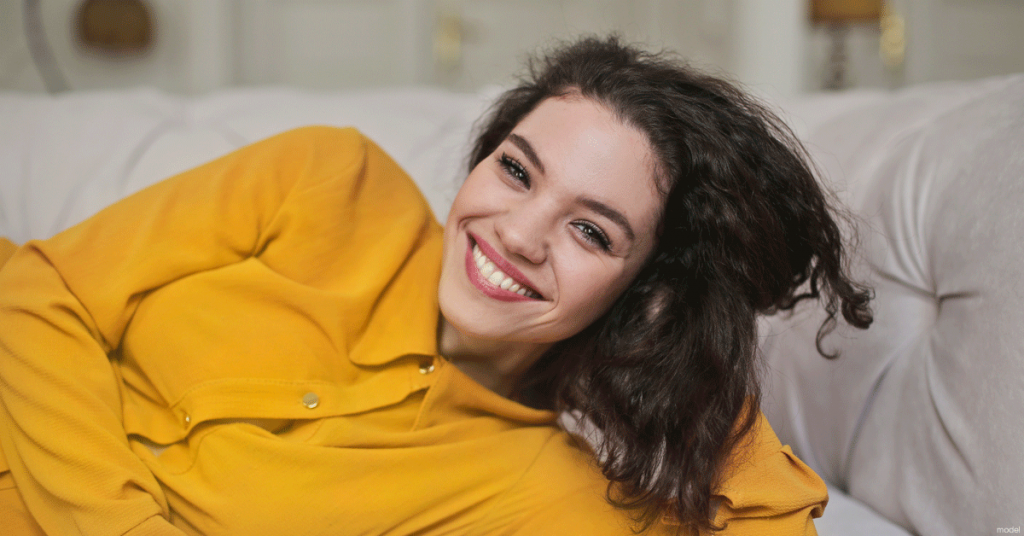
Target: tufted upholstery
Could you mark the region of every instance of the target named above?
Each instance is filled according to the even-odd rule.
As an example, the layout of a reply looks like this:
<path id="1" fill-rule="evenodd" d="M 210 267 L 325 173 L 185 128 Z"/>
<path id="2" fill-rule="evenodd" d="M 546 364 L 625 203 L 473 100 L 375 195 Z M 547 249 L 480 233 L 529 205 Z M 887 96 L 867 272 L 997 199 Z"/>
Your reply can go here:
<path id="1" fill-rule="evenodd" d="M 763 322 L 763 350 L 768 362 L 765 408 L 777 434 L 833 486 L 830 503 L 818 525 L 821 535 L 940 535 L 995 534 L 997 528 L 1024 526 L 1024 333 L 1024 76 L 915 88 L 895 93 L 865 92 L 803 98 L 784 104 L 785 113 L 842 199 L 857 214 L 862 245 L 854 270 L 877 289 L 876 323 L 868 332 L 837 331 L 825 343 L 844 352 L 838 361 L 825 361 L 812 345 L 821 314 L 812 304 Z M 143 90 L 65 95 L 59 98 L 0 93 L 0 234 L 18 241 L 49 236 L 137 189 L 251 141 L 303 124 L 357 125 L 392 154 L 420 184 L 438 216 L 443 219 L 460 177 L 470 125 L 494 94 L 458 95 L 426 90 L 331 94 L 276 90 L 237 90 L 189 99 Z"/>
<path id="2" fill-rule="evenodd" d="M 764 350 L 770 366 L 770 394 L 766 399 L 767 413 L 781 438 L 828 481 L 900 525 L 922 535 L 990 534 L 1024 524 L 1024 279 L 1024 76 L 911 89 L 895 94 L 855 94 L 841 98 L 804 100 L 788 107 L 791 118 L 819 164 L 860 219 L 861 254 L 854 269 L 876 289 L 876 324 L 865 333 L 843 328 L 827 339 L 825 347 L 842 351 L 842 357 L 834 362 L 821 359 L 810 344 L 823 315 L 811 306 L 764 322 Z"/>

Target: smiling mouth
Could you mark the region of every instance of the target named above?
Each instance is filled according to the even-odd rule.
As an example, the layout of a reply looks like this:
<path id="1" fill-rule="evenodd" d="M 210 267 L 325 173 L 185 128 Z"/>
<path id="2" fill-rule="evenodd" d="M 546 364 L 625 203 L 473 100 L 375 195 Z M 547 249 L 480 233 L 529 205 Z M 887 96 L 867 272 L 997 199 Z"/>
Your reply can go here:
<path id="1" fill-rule="evenodd" d="M 498 265 L 507 264 L 500 256 L 496 263 L 493 257 L 489 257 L 484 251 L 491 251 L 493 255 L 498 255 L 486 243 L 482 246 L 477 238 L 471 234 L 468 236 L 470 249 L 467 253 L 466 265 L 471 281 L 486 294 L 494 298 L 506 301 L 542 300 L 543 298 L 540 294 L 521 280 L 505 273 Z M 509 271 L 515 271 L 513 266 Z"/>
<path id="2" fill-rule="evenodd" d="M 500 288 L 529 298 L 537 299 L 541 299 L 540 295 L 528 287 L 508 276 L 498 269 L 496 265 L 482 252 L 478 245 L 474 244 L 472 254 L 477 267 L 480 273 L 487 281 Z"/>

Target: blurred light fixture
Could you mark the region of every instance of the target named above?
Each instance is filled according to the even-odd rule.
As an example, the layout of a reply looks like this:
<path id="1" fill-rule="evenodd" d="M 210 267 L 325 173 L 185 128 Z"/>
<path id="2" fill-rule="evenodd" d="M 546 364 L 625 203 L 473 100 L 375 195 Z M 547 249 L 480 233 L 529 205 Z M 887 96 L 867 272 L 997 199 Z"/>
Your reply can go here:
<path id="1" fill-rule="evenodd" d="M 78 41 L 84 47 L 98 52 L 120 56 L 143 54 L 151 45 L 153 40 L 153 20 L 148 6 L 141 0 L 86 0 L 79 6 L 76 24 Z"/>
<path id="2" fill-rule="evenodd" d="M 906 51 L 906 31 L 904 18 L 886 2 L 881 16 L 880 25 L 881 34 L 880 41 L 880 56 L 887 69 L 892 73 L 897 73 L 902 69 Z"/>
<path id="3" fill-rule="evenodd" d="M 857 22 L 876 22 L 880 19 L 883 8 L 883 0 L 811 0 L 811 12 L 812 20 L 817 23 L 827 23 L 831 24 Z"/>
<path id="4" fill-rule="evenodd" d="M 872 23 L 877 24 L 882 18 L 884 0 L 810 0 L 811 20 L 815 23 L 827 26 L 831 40 L 831 49 L 829 58 L 828 69 L 824 82 L 824 88 L 836 90 L 844 88 L 846 84 L 846 65 L 847 61 L 845 45 L 846 37 L 849 25 L 857 23 Z"/>

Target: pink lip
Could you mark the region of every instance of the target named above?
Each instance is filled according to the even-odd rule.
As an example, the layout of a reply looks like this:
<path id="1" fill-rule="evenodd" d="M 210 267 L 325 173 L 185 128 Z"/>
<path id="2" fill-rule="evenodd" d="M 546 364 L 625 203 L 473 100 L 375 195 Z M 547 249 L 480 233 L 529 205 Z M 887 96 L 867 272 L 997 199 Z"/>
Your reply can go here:
<path id="1" fill-rule="evenodd" d="M 467 243 L 466 259 L 465 261 L 467 274 L 471 282 L 484 293 L 493 298 L 504 301 L 538 301 L 535 299 L 502 289 L 482 276 L 478 268 L 472 253 L 472 243 Z M 468 234 L 492 263 L 505 274 L 520 282 L 525 284 L 532 289 L 537 287 L 523 274 L 495 251 L 491 246 L 474 235 L 470 233 Z"/>

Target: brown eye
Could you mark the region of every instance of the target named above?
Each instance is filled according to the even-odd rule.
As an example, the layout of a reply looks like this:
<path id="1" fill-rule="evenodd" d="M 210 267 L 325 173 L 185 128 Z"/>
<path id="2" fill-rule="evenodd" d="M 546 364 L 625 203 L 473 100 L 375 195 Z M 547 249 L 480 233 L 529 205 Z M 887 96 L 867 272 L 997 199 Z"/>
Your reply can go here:
<path id="1" fill-rule="evenodd" d="M 572 222 L 574 223 L 572 225 L 576 227 L 584 238 L 586 240 L 606 251 L 611 249 L 611 243 L 606 234 L 597 226 L 585 221 Z"/>
<path id="2" fill-rule="evenodd" d="M 528 173 L 519 161 L 514 158 L 504 153 L 499 157 L 499 163 L 506 173 L 508 175 L 514 180 L 521 183 L 528 188 L 530 187 L 530 178 Z"/>

